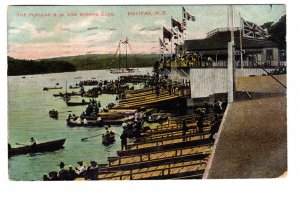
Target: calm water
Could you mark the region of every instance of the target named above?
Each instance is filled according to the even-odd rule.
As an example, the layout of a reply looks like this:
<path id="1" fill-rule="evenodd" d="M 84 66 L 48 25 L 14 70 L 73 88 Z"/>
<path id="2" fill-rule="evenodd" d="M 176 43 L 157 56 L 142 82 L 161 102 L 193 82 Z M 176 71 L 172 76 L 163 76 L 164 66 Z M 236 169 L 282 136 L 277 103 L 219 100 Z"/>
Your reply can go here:
<path id="1" fill-rule="evenodd" d="M 78 161 L 82 160 L 87 162 L 94 160 L 100 163 L 107 163 L 107 156 L 116 156 L 116 151 L 120 149 L 120 139 L 116 136 L 116 142 L 108 147 L 101 144 L 101 136 L 89 139 L 83 142 L 80 140 L 82 138 L 104 133 L 105 128 L 71 128 L 66 125 L 66 119 L 70 110 L 77 115 L 81 113 L 85 108 L 84 106 L 67 107 L 64 101 L 52 95 L 61 91 L 65 91 L 65 89 L 57 90 L 41 91 L 44 86 L 54 86 L 57 82 L 64 87 L 67 79 L 68 85 L 74 85 L 81 80 L 86 80 L 94 78 L 97 80 L 113 80 L 118 78 L 119 74 L 111 74 L 106 70 L 97 70 L 95 71 L 81 71 L 69 73 L 63 73 L 39 75 L 30 75 L 23 79 L 22 76 L 18 76 L 8 77 L 8 137 L 8 141 L 12 147 L 17 147 L 17 143 L 24 144 L 28 144 L 31 137 L 34 137 L 38 143 L 48 141 L 66 138 L 65 148 L 54 152 L 21 155 L 12 157 L 8 159 L 9 167 L 8 172 L 11 180 L 42 180 L 42 176 L 53 170 L 58 170 L 58 164 L 62 161 L 67 165 L 71 165 L 76 166 Z M 100 95 L 97 100 L 101 101 L 102 106 L 106 106 L 110 102 L 115 101 L 115 95 Z M 60 112 L 57 120 L 49 118 L 48 113 L 50 109 L 55 109 Z M 152 68 L 142 68 L 140 74 L 144 74 L 151 73 Z M 121 134 L 122 130 L 121 126 L 115 126 L 116 133 Z M 81 97 L 72 97 L 72 101 L 81 101 Z M 80 91 L 77 89 L 72 89 L 71 91 Z"/>

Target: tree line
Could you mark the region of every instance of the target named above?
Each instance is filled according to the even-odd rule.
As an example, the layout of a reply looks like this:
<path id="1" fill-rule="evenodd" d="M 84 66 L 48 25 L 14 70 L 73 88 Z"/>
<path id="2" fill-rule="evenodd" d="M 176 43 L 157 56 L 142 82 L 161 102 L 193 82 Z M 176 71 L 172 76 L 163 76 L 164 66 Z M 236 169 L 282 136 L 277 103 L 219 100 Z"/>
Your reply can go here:
<path id="1" fill-rule="evenodd" d="M 50 73 L 67 72 L 71 72 L 76 71 L 76 67 L 71 63 L 64 61 L 57 61 L 51 60 L 53 61 L 43 60 L 23 60 L 15 59 L 11 57 L 8 57 L 8 67 L 7 72 L 8 76 L 26 75 L 33 74 L 43 74 Z"/>

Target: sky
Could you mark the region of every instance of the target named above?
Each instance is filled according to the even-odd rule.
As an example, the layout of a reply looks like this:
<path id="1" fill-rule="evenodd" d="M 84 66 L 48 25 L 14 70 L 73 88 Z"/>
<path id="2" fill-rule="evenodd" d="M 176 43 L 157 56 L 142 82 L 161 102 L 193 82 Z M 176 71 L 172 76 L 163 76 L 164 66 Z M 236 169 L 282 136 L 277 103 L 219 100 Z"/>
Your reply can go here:
<path id="1" fill-rule="evenodd" d="M 69 56 L 89 54 L 115 54 L 119 41 L 128 37 L 130 48 L 128 48 L 128 53 L 142 54 L 145 53 L 160 53 L 160 48 L 158 40 L 162 37 L 162 27 L 171 28 L 171 17 L 180 21 L 182 20 L 182 6 L 177 5 L 159 6 L 147 6 L 142 6 L 10 6 L 7 10 L 7 30 L 8 56 L 20 59 L 37 59 L 64 56 Z M 202 39 L 206 37 L 206 33 L 214 29 L 228 26 L 228 5 L 183 5 L 186 11 L 194 15 L 197 21 L 187 21 L 186 39 Z M 233 5 L 235 26 L 240 26 L 240 21 L 239 12 L 242 17 L 259 25 L 269 21 L 277 22 L 281 17 L 286 14 L 286 7 L 282 5 Z M 123 52 L 125 46 L 121 44 Z"/>

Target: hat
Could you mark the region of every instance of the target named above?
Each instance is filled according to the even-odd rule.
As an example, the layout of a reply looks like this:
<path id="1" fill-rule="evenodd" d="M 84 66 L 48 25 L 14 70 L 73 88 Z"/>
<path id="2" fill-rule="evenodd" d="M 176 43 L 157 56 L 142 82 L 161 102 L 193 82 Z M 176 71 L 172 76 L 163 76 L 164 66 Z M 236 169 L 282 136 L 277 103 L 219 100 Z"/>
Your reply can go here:
<path id="1" fill-rule="evenodd" d="M 62 167 L 66 166 L 65 165 L 64 162 L 60 162 L 59 166 Z"/>
<path id="2" fill-rule="evenodd" d="M 76 162 L 79 164 L 82 165 L 83 163 L 83 161 Z"/>

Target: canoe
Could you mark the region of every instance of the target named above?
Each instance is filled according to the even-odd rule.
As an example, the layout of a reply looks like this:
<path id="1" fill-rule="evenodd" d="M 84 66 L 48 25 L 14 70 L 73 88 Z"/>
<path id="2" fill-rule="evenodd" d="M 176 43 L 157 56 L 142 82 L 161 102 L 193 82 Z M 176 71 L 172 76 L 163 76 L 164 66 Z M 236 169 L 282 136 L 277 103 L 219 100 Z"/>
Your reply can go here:
<path id="1" fill-rule="evenodd" d="M 78 106 L 87 105 L 90 103 L 88 102 L 70 102 L 68 101 L 66 102 L 67 106 Z"/>
<path id="2" fill-rule="evenodd" d="M 103 134 L 102 137 L 102 144 L 107 145 L 111 144 L 115 142 L 115 135 L 107 135 Z"/>
<path id="3" fill-rule="evenodd" d="M 51 141 L 43 143 L 35 144 L 37 145 L 33 148 L 29 145 L 30 146 L 25 146 L 16 148 L 12 148 L 8 150 L 8 155 L 10 156 L 24 154 L 42 152 L 48 152 L 57 150 L 62 149 L 64 144 L 66 140 L 67 139 L 61 139 L 59 140 Z"/>

